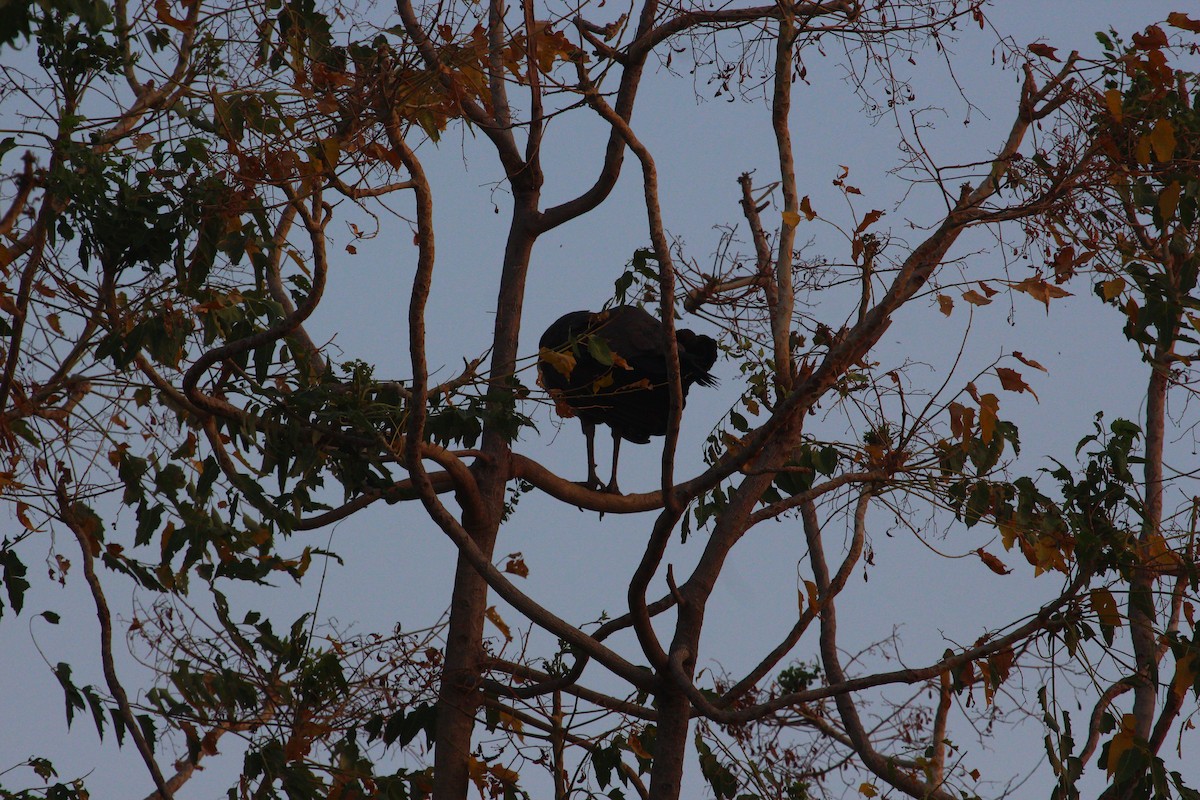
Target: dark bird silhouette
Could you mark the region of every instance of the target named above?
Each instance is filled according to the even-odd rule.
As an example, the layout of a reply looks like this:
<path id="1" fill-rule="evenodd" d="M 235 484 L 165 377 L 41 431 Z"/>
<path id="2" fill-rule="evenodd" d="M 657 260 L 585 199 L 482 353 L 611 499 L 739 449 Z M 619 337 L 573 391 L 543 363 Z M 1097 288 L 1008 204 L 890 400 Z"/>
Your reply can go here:
<path id="1" fill-rule="evenodd" d="M 577 416 L 581 421 L 587 444 L 588 472 L 586 487 L 617 493 L 617 463 L 620 440 L 646 444 L 652 436 L 661 436 L 667 433 L 670 410 L 667 358 L 660 320 L 635 306 L 618 306 L 601 312 L 577 311 L 566 314 L 550 325 L 540 339 L 538 368 L 541 385 L 549 391 L 561 416 Z M 717 357 L 717 343 L 713 338 L 685 329 L 675 331 L 684 399 L 692 385 L 714 386 L 717 381 L 709 372 Z M 613 434 L 613 461 L 610 482 L 603 487 L 597 474 L 594 453 L 594 437 L 596 424 L 608 424 Z"/>

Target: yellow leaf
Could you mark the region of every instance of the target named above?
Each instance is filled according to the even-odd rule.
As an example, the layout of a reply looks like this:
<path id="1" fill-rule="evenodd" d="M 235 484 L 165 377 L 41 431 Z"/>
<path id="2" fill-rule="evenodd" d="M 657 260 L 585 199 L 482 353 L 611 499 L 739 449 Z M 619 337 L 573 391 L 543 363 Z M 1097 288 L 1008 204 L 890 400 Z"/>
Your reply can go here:
<path id="1" fill-rule="evenodd" d="M 784 224 L 790 227 L 795 227 L 800 223 L 801 219 L 800 214 L 794 211 L 783 211 L 782 216 Z"/>
<path id="2" fill-rule="evenodd" d="M 1120 730 L 1111 740 L 1105 764 L 1109 778 L 1115 773 L 1122 755 L 1133 747 L 1135 742 L 1136 718 L 1134 714 L 1125 714 L 1122 718 Z"/>
<path id="3" fill-rule="evenodd" d="M 1045 572 L 1056 570 L 1065 574 L 1068 570 L 1065 560 L 1063 550 L 1058 541 L 1053 536 L 1042 536 L 1034 543 L 1035 577 Z"/>
<path id="4" fill-rule="evenodd" d="M 1109 301 L 1121 295 L 1125 289 L 1127 284 L 1123 278 L 1119 276 L 1101 283 L 1101 292 L 1104 300 Z"/>
<path id="5" fill-rule="evenodd" d="M 1164 222 L 1168 221 L 1174 217 L 1179 201 L 1181 193 L 1181 187 L 1178 181 L 1172 181 L 1172 183 L 1163 189 L 1159 194 L 1158 204 L 1161 217 Z"/>
<path id="6" fill-rule="evenodd" d="M 1096 614 L 1101 624 L 1117 627 L 1122 626 L 1123 622 L 1115 600 L 1112 594 L 1108 589 L 1102 587 L 1092 590 L 1089 594 L 1089 598 L 1092 609 Z"/>
<path id="7" fill-rule="evenodd" d="M 539 351 L 539 361 L 546 363 L 565 378 L 569 380 L 572 372 L 576 364 L 576 358 L 569 352 L 561 352 L 548 348 L 541 348 Z"/>
<path id="8" fill-rule="evenodd" d="M 516 734 L 518 739 L 523 742 L 523 723 L 516 717 L 502 709 L 498 711 L 498 718 L 501 726 L 506 729 Z"/>
<path id="9" fill-rule="evenodd" d="M 1135 147 L 1135 157 L 1138 163 L 1144 165 L 1149 165 L 1151 158 L 1151 152 L 1152 148 L 1149 134 L 1140 136 Z"/>
<path id="10" fill-rule="evenodd" d="M 1003 546 L 1006 551 L 1010 550 L 1018 537 L 1018 531 L 1013 525 L 1006 523 L 1000 523 L 998 527 L 1001 533 Z"/>
<path id="11" fill-rule="evenodd" d="M 945 316 L 950 316 L 954 305 L 952 298 L 944 294 L 938 294 L 937 298 L 939 309 Z"/>
<path id="12" fill-rule="evenodd" d="M 980 412 L 979 417 L 980 437 L 986 444 L 992 440 L 998 418 L 998 398 L 993 394 L 984 394 L 980 399 Z"/>
<path id="13" fill-rule="evenodd" d="M 1149 570 L 1161 574 L 1171 571 L 1178 565 L 1179 557 L 1171 548 L 1162 535 L 1153 533 L 1140 547 L 1141 553 L 1145 567 Z"/>
<path id="14" fill-rule="evenodd" d="M 1153 129 L 1149 135 L 1150 142 L 1155 158 L 1160 162 L 1167 162 L 1173 157 L 1176 145 L 1176 139 L 1173 124 L 1169 119 L 1163 118 L 1157 120 Z"/>
<path id="15" fill-rule="evenodd" d="M 863 782 L 858 789 L 859 793 L 863 796 L 869 798 L 874 797 L 878 795 L 878 791 L 875 786 L 869 783 Z"/>
<path id="16" fill-rule="evenodd" d="M 1193 685 L 1197 676 L 1200 672 L 1200 658 L 1195 651 L 1186 653 L 1177 663 L 1175 673 L 1170 690 L 1178 699 L 1182 699 L 1186 693 Z"/>
<path id="17" fill-rule="evenodd" d="M 804 582 L 808 596 L 809 603 L 812 608 L 819 610 L 818 590 L 814 582 L 806 580 Z"/>
<path id="18" fill-rule="evenodd" d="M 1105 91 L 1105 102 L 1110 114 L 1112 115 L 1116 122 L 1120 123 L 1123 119 L 1123 114 L 1121 93 L 1118 89 L 1112 88 Z"/>

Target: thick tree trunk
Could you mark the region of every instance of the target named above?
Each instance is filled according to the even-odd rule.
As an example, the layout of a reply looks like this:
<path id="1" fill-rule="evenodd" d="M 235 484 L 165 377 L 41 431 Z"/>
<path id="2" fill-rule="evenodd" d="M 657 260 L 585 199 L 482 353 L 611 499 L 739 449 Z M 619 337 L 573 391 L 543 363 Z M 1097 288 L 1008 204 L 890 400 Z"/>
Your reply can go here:
<path id="1" fill-rule="evenodd" d="M 434 765 L 434 800 L 463 800 L 468 796 L 473 732 L 476 714 L 482 699 L 480 693 L 483 629 L 489 589 L 483 577 L 460 555 L 457 565 L 439 694 Z M 508 391 L 515 369 L 525 286 L 531 252 L 537 236 L 531 222 L 536 215 L 537 191 L 519 193 L 505 253 L 497 305 L 490 382 L 492 391 Z M 509 441 L 491 425 L 484 430 L 482 442 L 483 455 L 473 470 L 488 518 L 463 521 L 474 542 L 490 560 L 494 550 L 502 514 L 510 459 Z"/>

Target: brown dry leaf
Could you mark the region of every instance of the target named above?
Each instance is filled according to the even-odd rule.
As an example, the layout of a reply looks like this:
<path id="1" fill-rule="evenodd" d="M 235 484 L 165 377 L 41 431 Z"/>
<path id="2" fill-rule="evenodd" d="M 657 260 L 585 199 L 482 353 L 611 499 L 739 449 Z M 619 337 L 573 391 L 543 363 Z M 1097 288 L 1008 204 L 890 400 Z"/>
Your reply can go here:
<path id="1" fill-rule="evenodd" d="M 1002 388 L 1007 391 L 1011 391 L 1019 393 L 1028 392 L 1036 399 L 1041 402 L 1036 393 L 1023 379 L 1020 373 L 1008 368 L 1001 367 L 997 367 L 996 371 L 1001 383 Z"/>
<path id="2" fill-rule="evenodd" d="M 978 548 L 975 552 L 986 567 L 995 573 L 1002 576 L 1010 574 L 1013 571 L 1007 567 L 1002 560 L 982 548 Z"/>
<path id="3" fill-rule="evenodd" d="M 490 606 L 485 611 L 485 616 L 501 633 L 504 637 L 506 641 L 512 642 L 512 636 L 509 628 L 496 610 L 495 606 Z"/>
<path id="4" fill-rule="evenodd" d="M 1035 360 L 1027 358 L 1019 351 L 1014 351 L 1013 356 L 1025 365 L 1032 367 L 1048 374 L 1048 371 L 1045 367 Z"/>
<path id="5" fill-rule="evenodd" d="M 1167 20 L 1168 25 L 1193 32 L 1200 33 L 1200 20 L 1192 20 L 1186 13 L 1180 12 L 1172 12 L 1167 15 Z"/>
<path id="6" fill-rule="evenodd" d="M 1052 61 L 1058 62 L 1062 61 L 1056 55 L 1057 48 L 1052 47 L 1042 43 L 1033 43 L 1028 46 L 1028 50 L 1034 54 Z"/>
<path id="7" fill-rule="evenodd" d="M 808 221 L 812 221 L 817 215 L 811 205 L 809 196 L 805 195 L 800 202 L 800 212 L 803 213 Z"/>
<path id="8" fill-rule="evenodd" d="M 970 304 L 980 306 L 989 304 L 993 301 L 989 298 L 972 289 L 962 293 L 962 298 Z"/>
<path id="9" fill-rule="evenodd" d="M 950 316 L 953 309 L 954 303 L 952 299 L 948 295 L 942 294 L 938 294 L 937 298 L 939 309 L 946 317 Z"/>
<path id="10" fill-rule="evenodd" d="M 524 561 L 521 553 L 513 553 L 508 556 L 503 571 L 507 573 L 516 575 L 522 578 L 528 577 L 529 573 L 528 567 Z"/>
<path id="11" fill-rule="evenodd" d="M 859 234 L 879 220 L 883 216 L 884 212 L 881 210 L 872 210 L 866 214 L 862 221 L 856 229 L 855 234 Z"/>
<path id="12" fill-rule="evenodd" d="M 1048 283 L 1040 274 L 1009 285 L 1012 289 L 1028 294 L 1045 305 L 1048 314 L 1050 300 L 1070 296 L 1071 293 L 1057 286 Z"/>

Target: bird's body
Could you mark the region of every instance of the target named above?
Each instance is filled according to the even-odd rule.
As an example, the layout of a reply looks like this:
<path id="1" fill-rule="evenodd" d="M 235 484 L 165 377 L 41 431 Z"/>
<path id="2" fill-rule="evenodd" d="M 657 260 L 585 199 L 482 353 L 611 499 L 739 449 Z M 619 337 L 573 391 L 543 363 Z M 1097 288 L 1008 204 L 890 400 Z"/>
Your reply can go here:
<path id="1" fill-rule="evenodd" d="M 541 337 L 538 366 L 541 383 L 556 400 L 560 414 L 579 417 L 588 443 L 589 472 L 587 486 L 600 489 L 594 461 L 594 429 L 597 424 L 609 425 L 614 435 L 613 473 L 606 490 L 616 492 L 616 462 L 620 439 L 645 444 L 654 436 L 666 435 L 670 413 L 670 395 L 666 349 L 663 343 L 661 322 L 647 312 L 634 306 L 618 306 L 602 312 L 577 311 L 566 314 L 553 323 Z M 717 357 L 717 343 L 711 338 L 685 329 L 676 331 L 682 393 L 685 400 L 691 385 L 713 386 L 717 381 L 709 372 Z"/>

